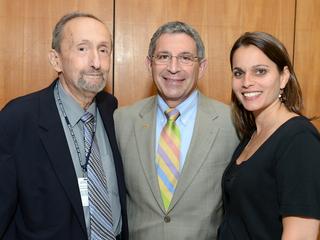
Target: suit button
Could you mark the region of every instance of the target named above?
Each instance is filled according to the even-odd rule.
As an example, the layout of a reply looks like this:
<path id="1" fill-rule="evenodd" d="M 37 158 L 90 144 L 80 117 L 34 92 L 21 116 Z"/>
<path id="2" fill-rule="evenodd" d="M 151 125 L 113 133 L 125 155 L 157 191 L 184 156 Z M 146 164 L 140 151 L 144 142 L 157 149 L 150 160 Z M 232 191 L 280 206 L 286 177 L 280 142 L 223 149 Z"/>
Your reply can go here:
<path id="1" fill-rule="evenodd" d="M 172 220 L 171 219 L 169 216 L 165 216 L 164 219 L 165 222 L 168 223 Z"/>

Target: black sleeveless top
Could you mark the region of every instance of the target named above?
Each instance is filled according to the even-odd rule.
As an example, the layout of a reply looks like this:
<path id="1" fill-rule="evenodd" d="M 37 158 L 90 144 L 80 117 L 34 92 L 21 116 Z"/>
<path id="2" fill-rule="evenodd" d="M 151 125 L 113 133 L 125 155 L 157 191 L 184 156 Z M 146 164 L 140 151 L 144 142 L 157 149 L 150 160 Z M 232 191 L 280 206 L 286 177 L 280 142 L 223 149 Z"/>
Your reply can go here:
<path id="1" fill-rule="evenodd" d="M 282 216 L 303 216 L 313 218 L 320 219 L 320 137 L 319 133 L 309 120 L 302 116 L 298 116 L 287 121 L 274 132 L 248 160 L 237 166 L 235 162 L 238 157 L 250 139 L 243 140 L 234 152 L 232 159 L 223 176 L 222 183 L 224 207 L 224 218 L 219 230 L 218 239 L 223 240 L 232 240 L 236 239 L 243 240 L 251 239 L 256 240 L 274 240 L 281 239 L 282 231 Z"/>

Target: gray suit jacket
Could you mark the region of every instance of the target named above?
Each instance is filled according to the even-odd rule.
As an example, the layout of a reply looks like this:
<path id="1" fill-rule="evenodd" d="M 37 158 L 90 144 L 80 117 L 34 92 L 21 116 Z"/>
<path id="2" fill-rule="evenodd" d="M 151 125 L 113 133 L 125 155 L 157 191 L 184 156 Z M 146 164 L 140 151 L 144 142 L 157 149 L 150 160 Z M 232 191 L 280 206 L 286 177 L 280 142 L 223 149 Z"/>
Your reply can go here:
<path id="1" fill-rule="evenodd" d="M 216 239 L 216 232 L 222 216 L 221 183 L 222 174 L 238 142 L 235 131 L 231 122 L 229 109 L 226 105 L 208 98 L 200 94 L 199 97 L 197 114 L 191 143 L 172 201 L 167 212 L 165 211 L 160 194 L 156 171 L 155 156 L 155 144 L 156 112 L 157 102 L 154 96 L 140 101 L 133 105 L 116 110 L 115 115 L 116 135 L 124 165 L 125 179 L 127 190 L 127 206 L 129 226 L 129 240 L 211 240 Z"/>

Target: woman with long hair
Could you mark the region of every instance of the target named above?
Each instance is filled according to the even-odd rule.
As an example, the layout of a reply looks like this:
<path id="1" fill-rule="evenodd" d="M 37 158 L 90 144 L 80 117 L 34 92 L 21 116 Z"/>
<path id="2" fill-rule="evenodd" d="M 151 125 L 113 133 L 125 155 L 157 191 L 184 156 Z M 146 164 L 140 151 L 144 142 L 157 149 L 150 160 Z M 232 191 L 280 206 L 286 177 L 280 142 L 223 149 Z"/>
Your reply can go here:
<path id="1" fill-rule="evenodd" d="M 261 32 L 248 32 L 241 36 L 233 45 L 230 55 L 230 59 L 232 74 L 232 111 L 234 123 L 241 142 L 235 151 L 231 162 L 225 172 L 222 180 L 224 207 L 225 213 L 223 222 L 219 229 L 219 239 L 223 240 L 240 239 L 238 240 L 255 239 L 281 240 L 301 239 L 305 240 L 312 239 L 316 240 L 318 234 L 320 214 L 320 135 L 309 119 L 302 115 L 302 99 L 301 90 L 287 51 L 281 42 L 269 34 Z"/>

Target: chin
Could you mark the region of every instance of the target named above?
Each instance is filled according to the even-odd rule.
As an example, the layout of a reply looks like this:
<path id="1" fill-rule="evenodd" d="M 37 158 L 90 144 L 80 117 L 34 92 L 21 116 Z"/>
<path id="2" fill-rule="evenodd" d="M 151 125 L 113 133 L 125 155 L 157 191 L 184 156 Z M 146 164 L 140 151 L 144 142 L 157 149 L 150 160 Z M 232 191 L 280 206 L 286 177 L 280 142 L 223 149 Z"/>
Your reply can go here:
<path id="1" fill-rule="evenodd" d="M 101 91 L 105 88 L 106 84 L 106 82 L 104 81 L 99 81 L 101 82 L 94 83 L 90 83 L 88 82 L 82 86 L 83 89 L 87 91 L 94 92 L 92 93 L 97 93 Z"/>

